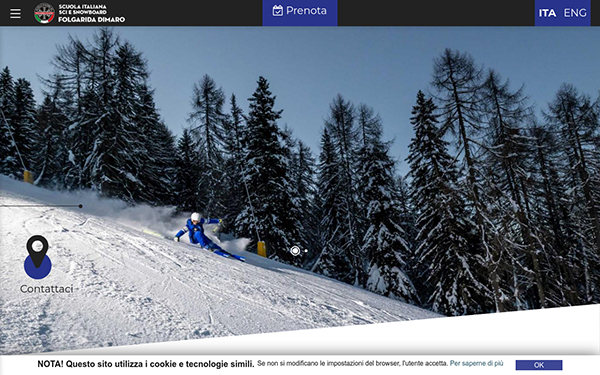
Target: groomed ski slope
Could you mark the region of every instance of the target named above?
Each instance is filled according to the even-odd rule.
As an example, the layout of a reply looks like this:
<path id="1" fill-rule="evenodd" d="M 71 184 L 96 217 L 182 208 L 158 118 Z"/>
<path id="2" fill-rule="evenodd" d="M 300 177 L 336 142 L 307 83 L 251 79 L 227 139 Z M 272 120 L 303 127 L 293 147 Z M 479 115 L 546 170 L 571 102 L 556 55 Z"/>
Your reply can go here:
<path id="1" fill-rule="evenodd" d="M 182 243 L 176 243 L 144 233 L 143 228 L 172 235 L 183 225 L 186 217 L 170 218 L 167 209 L 144 206 L 128 207 L 117 200 L 101 200 L 89 193 L 75 194 L 45 190 L 0 175 L 0 205 L 83 204 L 84 208 L 42 207 L 0 207 L 0 354 L 20 354 L 227 336 L 431 318 L 437 314 L 243 251 L 249 240 L 243 239 L 218 242 L 225 250 L 248 257 L 246 263 L 224 258 Z M 42 280 L 30 279 L 24 271 L 23 264 L 28 254 L 25 245 L 30 236 L 43 235 L 51 245 L 46 255 L 52 260 L 52 272 Z M 38 294 L 20 292 L 22 286 L 74 286 L 73 294 Z"/>

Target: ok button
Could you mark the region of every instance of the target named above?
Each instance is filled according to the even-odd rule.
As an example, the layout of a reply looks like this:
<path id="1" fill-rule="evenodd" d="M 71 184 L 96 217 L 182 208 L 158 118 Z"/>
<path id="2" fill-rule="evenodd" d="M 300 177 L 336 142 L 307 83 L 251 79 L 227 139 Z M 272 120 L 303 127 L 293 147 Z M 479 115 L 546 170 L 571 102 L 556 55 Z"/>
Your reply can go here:
<path id="1" fill-rule="evenodd" d="M 516 370 L 557 370 L 562 371 L 562 360 L 516 360 Z"/>

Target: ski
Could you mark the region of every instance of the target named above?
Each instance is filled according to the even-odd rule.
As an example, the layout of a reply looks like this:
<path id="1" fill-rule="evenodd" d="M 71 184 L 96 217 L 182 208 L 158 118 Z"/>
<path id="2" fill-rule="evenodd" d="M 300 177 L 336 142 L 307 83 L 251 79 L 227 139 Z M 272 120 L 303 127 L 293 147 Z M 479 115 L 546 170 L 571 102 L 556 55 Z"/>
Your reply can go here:
<path id="1" fill-rule="evenodd" d="M 218 252 L 226 254 L 230 257 L 234 259 L 241 260 L 239 261 L 245 262 L 246 258 L 243 256 L 238 255 L 236 254 L 230 253 L 224 250 L 218 250 L 214 253 Z"/>
<path id="2" fill-rule="evenodd" d="M 246 258 L 242 256 L 228 252 L 228 251 L 222 249 L 220 250 L 214 250 L 213 253 L 221 255 L 226 257 L 230 257 L 234 259 L 241 260 L 239 261 L 245 262 Z"/>
<path id="3" fill-rule="evenodd" d="M 234 254 L 222 249 L 221 250 L 205 249 L 206 250 L 210 251 L 215 254 L 218 255 L 228 258 L 236 259 L 240 261 L 245 262 L 246 258 L 243 256 L 239 256 L 241 255 Z M 204 248 L 198 245 L 193 244 L 189 244 L 187 245 L 198 247 L 204 249 Z"/>
<path id="4" fill-rule="evenodd" d="M 231 254 L 231 257 L 240 261 L 245 262 L 246 260 L 247 259 L 243 256 L 238 255 L 234 254 Z"/>
<path id="5" fill-rule="evenodd" d="M 229 258 L 230 256 L 229 254 L 218 250 L 214 251 L 210 250 L 211 249 L 207 249 L 210 251 L 214 254 L 219 255 L 226 258 Z"/>
<path id="6" fill-rule="evenodd" d="M 173 241 L 174 237 L 163 235 L 159 233 L 147 229 L 143 229 L 142 232 L 153 236 L 161 238 L 166 239 Z"/>
<path id="7" fill-rule="evenodd" d="M 219 250 L 207 249 L 196 244 L 181 242 L 189 246 L 193 246 L 193 247 L 202 249 L 207 250 L 217 255 L 221 256 L 225 258 L 231 258 L 236 259 L 245 263 L 246 257 L 235 254 L 233 254 L 223 249 Z M 162 235 L 156 232 L 145 229 L 144 228 L 143 232 L 154 236 L 170 240 L 173 241 L 174 237 Z"/>

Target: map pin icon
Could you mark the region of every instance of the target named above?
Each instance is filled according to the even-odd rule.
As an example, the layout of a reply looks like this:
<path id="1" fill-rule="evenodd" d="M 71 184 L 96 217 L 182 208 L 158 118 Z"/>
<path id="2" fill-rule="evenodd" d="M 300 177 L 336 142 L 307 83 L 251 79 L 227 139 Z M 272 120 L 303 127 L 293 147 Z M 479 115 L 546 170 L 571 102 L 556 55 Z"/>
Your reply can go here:
<path id="1" fill-rule="evenodd" d="M 38 268 L 41 266 L 49 247 L 48 242 L 43 236 L 39 235 L 33 235 L 28 241 L 26 246 L 28 252 L 35 267 Z M 37 241 L 42 242 L 42 247 L 41 251 L 35 251 L 33 248 L 33 243 Z"/>

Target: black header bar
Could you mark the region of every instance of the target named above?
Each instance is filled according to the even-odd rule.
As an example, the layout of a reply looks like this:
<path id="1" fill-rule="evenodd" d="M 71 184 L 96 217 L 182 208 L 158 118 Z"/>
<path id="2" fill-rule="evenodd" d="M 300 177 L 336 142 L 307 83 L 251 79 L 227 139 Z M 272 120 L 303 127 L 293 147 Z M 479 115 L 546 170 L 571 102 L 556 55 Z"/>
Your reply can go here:
<path id="1" fill-rule="evenodd" d="M 179 0 L 173 0 L 162 2 L 127 2 L 120 0 L 61 1 L 49 0 L 5 0 L 0 7 L 0 26 L 31 26 L 48 27 L 71 26 L 263 26 L 263 0 L 236 0 L 191 2 Z M 337 6 L 338 18 L 338 26 L 536 26 L 536 1 L 550 1 L 548 0 L 506 0 L 499 2 L 484 2 L 479 0 L 428 1 L 350 0 L 338 0 Z M 594 15 L 590 8 L 591 26 L 600 26 L 600 14 Z M 591 0 L 591 8 L 595 8 L 600 13 L 600 0 Z M 302 0 L 281 0 L 282 4 L 302 4 Z M 48 10 L 43 4 L 48 4 L 52 7 Z M 568 6 L 570 0 L 564 0 L 564 4 Z M 49 19 L 53 11 L 54 17 Z"/>

